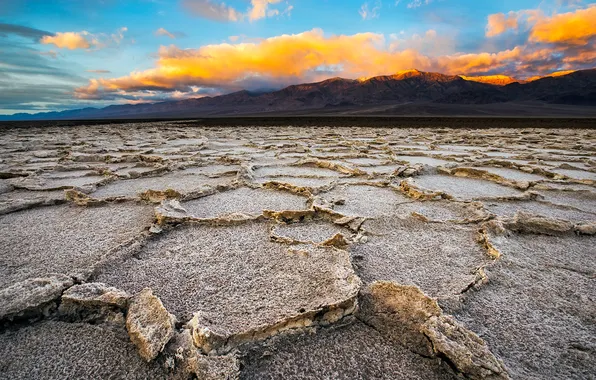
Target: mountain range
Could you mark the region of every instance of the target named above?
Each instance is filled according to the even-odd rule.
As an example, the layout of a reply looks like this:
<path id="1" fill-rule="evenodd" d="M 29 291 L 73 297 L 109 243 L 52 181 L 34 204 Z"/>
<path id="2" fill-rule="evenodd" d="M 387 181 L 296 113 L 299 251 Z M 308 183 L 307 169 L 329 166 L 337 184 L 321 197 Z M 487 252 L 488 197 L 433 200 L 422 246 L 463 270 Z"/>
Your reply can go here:
<path id="1" fill-rule="evenodd" d="M 26 120 L 178 118 L 272 115 L 389 115 L 412 116 L 438 115 L 445 116 L 585 116 L 596 117 L 596 69 L 588 69 L 526 81 L 520 81 L 504 75 L 472 77 L 409 70 L 390 75 L 353 80 L 336 77 L 321 82 L 293 85 L 277 91 L 265 92 L 241 91 L 214 97 L 206 97 L 156 103 L 114 105 L 103 108 L 88 108 L 57 112 L 0 116 L 0 120 Z"/>

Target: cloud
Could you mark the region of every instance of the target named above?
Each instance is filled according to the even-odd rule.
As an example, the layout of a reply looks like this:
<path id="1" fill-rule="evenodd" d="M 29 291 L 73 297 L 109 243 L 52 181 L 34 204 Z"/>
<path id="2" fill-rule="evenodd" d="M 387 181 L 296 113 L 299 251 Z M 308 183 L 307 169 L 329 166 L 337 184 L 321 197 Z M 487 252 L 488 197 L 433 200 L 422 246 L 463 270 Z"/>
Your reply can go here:
<path id="1" fill-rule="evenodd" d="M 486 30 L 486 37 L 492 37 L 497 36 L 511 29 L 516 30 L 522 28 L 529 33 L 529 41 L 533 43 L 553 43 L 583 45 L 588 44 L 589 40 L 596 36 L 596 4 L 592 4 L 586 8 L 577 8 L 570 12 L 547 16 L 539 9 L 528 9 L 506 14 L 500 13 L 489 15 Z M 577 4 L 574 2 L 567 2 L 567 7 L 571 4 Z"/>
<path id="2" fill-rule="evenodd" d="M 449 54 L 455 52 L 455 38 L 452 36 L 445 33 L 438 34 L 434 29 L 429 29 L 423 34 L 418 34 L 416 33 L 410 36 L 406 36 L 404 32 L 390 35 L 390 40 L 389 51 L 412 49 L 424 54 Z"/>
<path id="3" fill-rule="evenodd" d="M 18 35 L 22 37 L 29 38 L 36 41 L 45 36 L 52 36 L 54 33 L 44 31 L 37 29 L 14 24 L 0 23 L 0 36 L 6 36 L 12 34 Z"/>
<path id="4" fill-rule="evenodd" d="M 182 6 L 189 11 L 198 16 L 217 21 L 240 21 L 243 17 L 242 13 L 222 2 L 215 0 L 182 0 Z"/>
<path id="5" fill-rule="evenodd" d="M 564 70 L 576 70 L 596 66 L 596 33 L 591 24 L 584 22 L 593 18 L 594 7 L 576 9 L 572 12 L 547 16 L 538 10 L 524 10 L 509 13 L 493 19 L 492 27 L 486 29 L 488 34 L 496 35 L 512 28 L 523 30 L 512 46 L 475 52 L 455 52 L 455 38 L 431 29 L 422 34 L 407 36 L 403 33 L 386 36 L 378 33 L 360 33 L 349 35 L 327 35 L 319 28 L 296 34 L 288 34 L 262 39 L 250 39 L 240 36 L 230 38 L 228 43 L 208 45 L 193 49 L 182 49 L 173 45 L 160 47 L 154 67 L 147 70 L 133 72 L 123 77 L 91 79 L 88 84 L 76 90 L 76 96 L 83 99 L 101 99 L 126 96 L 131 93 L 190 93 L 192 88 L 210 89 L 223 93 L 241 89 L 278 88 L 285 85 L 325 79 L 331 76 L 354 78 L 377 76 L 413 68 L 456 75 L 481 75 L 504 74 L 524 78 Z M 571 19 L 581 28 L 575 29 L 569 26 Z"/>
<path id="6" fill-rule="evenodd" d="M 518 17 L 517 13 L 513 12 L 509 12 L 508 16 L 503 13 L 492 14 L 488 16 L 488 22 L 485 33 L 486 37 L 493 37 L 501 34 L 505 32 L 510 29 L 518 29 Z"/>
<path id="7" fill-rule="evenodd" d="M 181 3 L 184 8 L 197 16 L 221 22 L 237 22 L 246 19 L 252 22 L 263 18 L 289 14 L 292 10 L 294 6 L 288 5 L 285 10 L 280 12 L 280 10 L 271 8 L 270 6 L 281 3 L 281 0 L 250 0 L 250 6 L 245 13 L 238 10 L 220 0 L 182 0 Z"/>
<path id="8" fill-rule="evenodd" d="M 409 8 L 411 9 L 419 7 L 423 5 L 427 5 L 431 3 L 433 1 L 431 0 L 414 0 L 409 3 L 408 2 L 407 8 Z"/>
<path id="9" fill-rule="evenodd" d="M 587 45 L 590 39 L 596 36 L 596 5 L 592 5 L 585 9 L 579 9 L 575 11 L 556 15 L 540 19 L 536 23 L 531 30 L 530 37 L 530 41 L 542 43 L 560 43 L 578 45 Z"/>
<path id="10" fill-rule="evenodd" d="M 377 1 L 374 6 L 370 9 L 369 8 L 369 3 L 367 2 L 363 4 L 362 5 L 359 11 L 359 13 L 363 20 L 368 20 L 376 18 L 380 17 L 379 16 L 381 6 L 381 2 Z"/>
<path id="11" fill-rule="evenodd" d="M 2 51 L 2 68 L 0 75 L 0 114 L 5 113 L 20 112 L 26 110 L 46 110 L 58 107 L 68 107 L 75 104 L 80 108 L 80 102 L 73 98 L 72 94 L 75 88 L 84 85 L 88 80 L 77 75 L 73 67 L 67 62 L 57 60 L 58 54 L 50 51 L 46 52 L 37 50 L 30 42 L 26 41 L 0 39 L 0 51 Z"/>
<path id="12" fill-rule="evenodd" d="M 59 48 L 65 48 L 70 50 L 79 49 L 87 49 L 91 47 L 91 42 L 87 38 L 89 33 L 85 31 L 81 32 L 59 32 L 52 36 L 47 35 L 42 37 L 40 41 L 43 44 L 52 44 Z"/>
<path id="13" fill-rule="evenodd" d="M 112 73 L 111 72 L 110 70 L 106 70 L 100 69 L 98 70 L 86 70 L 86 72 L 100 74 Z"/>
<path id="14" fill-rule="evenodd" d="M 170 32 L 167 30 L 163 28 L 158 28 L 154 33 L 155 36 L 164 36 L 168 37 L 172 39 L 181 38 L 179 37 L 183 37 L 186 35 L 182 32 Z"/>
<path id="15" fill-rule="evenodd" d="M 99 49 L 114 45 L 119 45 L 124 38 L 124 33 L 128 30 L 127 27 L 122 27 L 112 34 L 98 33 L 100 34 L 92 34 L 86 31 L 74 32 L 58 32 L 52 35 L 43 35 L 39 41 L 41 44 L 54 45 L 59 48 L 72 50 L 79 49 L 90 49 L 92 48 Z"/>
<path id="16" fill-rule="evenodd" d="M 268 10 L 269 5 L 278 3 L 282 0 L 251 0 L 252 8 L 248 12 L 248 17 L 250 21 L 258 20 L 266 17 L 270 17 L 279 15 L 279 11 L 275 9 L 271 10 Z"/>
<path id="17" fill-rule="evenodd" d="M 109 94 L 136 91 L 186 92 L 193 86 L 213 88 L 236 89 L 245 88 L 258 78 L 261 87 L 265 81 L 275 86 L 325 78 L 331 75 L 340 75 L 354 78 L 380 75 L 411 68 L 456 74 L 483 72 L 505 67 L 519 58 L 522 52 L 521 47 L 497 53 L 455 54 L 431 57 L 412 49 L 392 51 L 381 34 L 363 33 L 348 35 L 325 36 L 322 30 L 316 29 L 299 34 L 278 36 L 251 43 L 209 45 L 196 49 L 181 49 L 175 46 L 162 46 L 159 50 L 156 66 L 148 70 L 133 72 L 126 77 L 91 79 L 88 85 L 77 89 L 77 96 L 81 98 L 101 98 Z M 433 30 L 428 35 L 428 39 L 436 35 Z"/>

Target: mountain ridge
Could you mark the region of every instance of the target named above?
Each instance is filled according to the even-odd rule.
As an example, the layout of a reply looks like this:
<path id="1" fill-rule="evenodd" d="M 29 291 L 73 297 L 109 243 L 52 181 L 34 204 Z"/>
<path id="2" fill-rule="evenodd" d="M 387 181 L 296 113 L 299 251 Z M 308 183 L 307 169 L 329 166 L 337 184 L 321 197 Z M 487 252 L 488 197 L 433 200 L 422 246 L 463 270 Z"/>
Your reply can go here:
<path id="1" fill-rule="evenodd" d="M 476 111 L 484 106 L 502 105 L 504 115 L 508 106 L 522 103 L 562 105 L 570 109 L 574 106 L 596 107 L 596 69 L 581 70 L 561 75 L 554 75 L 531 81 L 519 81 L 512 77 L 498 76 L 469 77 L 428 72 L 412 69 L 393 74 L 359 79 L 348 79 L 336 77 L 317 82 L 292 85 L 276 91 L 257 93 L 244 90 L 224 95 L 154 103 L 112 105 L 102 108 L 86 108 L 57 112 L 0 116 L 0 120 L 102 119 L 117 118 L 231 116 L 270 114 L 302 114 L 310 112 L 368 114 L 376 110 L 381 113 L 403 105 L 414 105 L 445 110 L 449 113 L 448 104 L 462 110 Z M 403 108 L 397 113 L 402 114 Z"/>

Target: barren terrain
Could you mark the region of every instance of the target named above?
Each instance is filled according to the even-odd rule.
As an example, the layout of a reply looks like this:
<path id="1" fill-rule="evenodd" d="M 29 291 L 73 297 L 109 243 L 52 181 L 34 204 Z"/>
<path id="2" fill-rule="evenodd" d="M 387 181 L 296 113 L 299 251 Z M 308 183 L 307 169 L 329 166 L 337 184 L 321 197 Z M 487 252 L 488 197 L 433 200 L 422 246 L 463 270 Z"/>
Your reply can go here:
<path id="1" fill-rule="evenodd" d="M 540 128 L 474 129 L 472 120 L 462 128 L 388 128 L 283 126 L 198 126 L 185 121 L 33 127 L 0 129 L 0 374 L 0 379 L 456 379 L 596 379 L 596 135 L 593 129 Z"/>

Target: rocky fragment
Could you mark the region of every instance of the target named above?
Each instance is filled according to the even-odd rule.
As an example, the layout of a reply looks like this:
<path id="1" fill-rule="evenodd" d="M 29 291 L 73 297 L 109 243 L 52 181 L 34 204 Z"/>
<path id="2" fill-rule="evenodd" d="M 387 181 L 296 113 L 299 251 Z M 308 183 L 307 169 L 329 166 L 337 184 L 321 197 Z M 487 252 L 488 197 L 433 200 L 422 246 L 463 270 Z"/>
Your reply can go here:
<path id="1" fill-rule="evenodd" d="M 209 356 L 198 355 L 191 360 L 190 365 L 198 379 L 211 380 L 234 380 L 240 378 L 240 369 L 238 361 L 234 355 Z"/>
<path id="2" fill-rule="evenodd" d="M 388 338 L 401 344 L 411 350 L 425 356 L 430 356 L 432 352 L 432 345 L 419 331 L 426 321 L 432 317 L 441 315 L 442 311 L 436 301 L 428 297 L 416 286 L 405 286 L 390 282 L 379 282 L 373 283 L 361 291 L 360 300 L 360 309 L 358 313 L 358 317 Z"/>
<path id="3" fill-rule="evenodd" d="M 207 356 L 202 354 L 194 345 L 192 336 L 189 329 L 182 329 L 181 331 L 176 332 L 164 349 L 163 353 L 166 358 L 165 363 L 171 373 L 171 379 L 178 380 L 185 380 L 192 378 L 211 380 L 231 380 L 238 379 L 239 375 L 239 364 L 234 354 L 218 356 Z"/>
<path id="4" fill-rule="evenodd" d="M 56 301 L 62 294 L 64 290 L 73 285 L 73 281 L 70 277 L 59 274 L 52 274 L 45 277 L 29 279 L 15 284 L 7 288 L 0 290 L 0 321 L 7 320 L 12 320 L 16 318 L 24 318 L 35 317 L 41 315 L 47 315 L 49 311 L 56 307 Z"/>
<path id="5" fill-rule="evenodd" d="M 530 182 L 521 180 L 513 180 L 505 178 L 497 174 L 493 173 L 489 171 L 476 168 L 462 167 L 456 168 L 439 168 L 439 172 L 445 173 L 459 177 L 463 177 L 480 179 L 492 181 L 501 184 L 524 190 L 528 189 L 530 186 Z"/>
<path id="6" fill-rule="evenodd" d="M 402 180 L 400 183 L 399 188 L 403 193 L 412 198 L 420 200 L 428 200 L 447 199 L 452 198 L 447 194 L 441 191 L 433 191 L 425 189 L 415 184 L 408 180 Z"/>
<path id="7" fill-rule="evenodd" d="M 459 373 L 470 379 L 510 379 L 505 367 L 501 360 L 497 359 L 490 351 L 486 343 L 472 331 L 468 330 L 458 323 L 452 316 L 446 315 L 432 316 L 421 327 L 421 333 L 429 339 L 432 345 L 433 354 L 443 358 L 455 367 Z"/>
<path id="8" fill-rule="evenodd" d="M 86 321 L 93 320 L 107 316 L 114 312 L 118 312 L 126 309 L 128 300 L 131 296 L 122 290 L 108 286 L 102 283 L 87 283 L 73 286 L 63 293 L 59 309 L 61 314 Z"/>
<path id="9" fill-rule="evenodd" d="M 74 203 L 77 205 L 81 206 L 98 205 L 103 203 L 103 201 L 95 199 L 84 193 L 75 189 L 68 189 L 70 190 L 65 190 L 64 195 L 66 200 Z"/>
<path id="10" fill-rule="evenodd" d="M 140 355 L 145 361 L 150 361 L 156 358 L 174 334 L 176 318 L 167 311 L 159 298 L 154 295 L 151 289 L 145 288 L 131 299 L 127 314 L 126 325 L 131 341 L 137 346 Z"/>
<path id="11" fill-rule="evenodd" d="M 512 230 L 520 232 L 553 235 L 558 235 L 573 232 L 574 226 L 571 222 L 563 220 L 543 217 L 524 212 L 517 212 L 512 220 L 504 222 L 506 227 Z"/>
<path id="12" fill-rule="evenodd" d="M 334 235 L 334 236 L 327 240 L 322 243 L 321 244 L 321 245 L 326 246 L 331 246 L 340 249 L 345 249 L 349 244 L 343 234 L 339 233 L 338 233 Z"/>
<path id="13" fill-rule="evenodd" d="M 325 160 L 315 159 L 305 159 L 298 162 L 293 165 L 300 166 L 313 166 L 333 170 L 343 174 L 358 176 L 366 175 L 366 173 L 360 169 L 353 167 L 348 166 Z"/>
<path id="14" fill-rule="evenodd" d="M 437 356 L 445 359 L 460 373 L 471 379 L 509 379 L 505 366 L 488 350 L 485 342 L 472 332 L 463 327 L 452 317 L 444 314 L 436 301 L 427 296 L 418 288 L 414 286 L 405 286 L 390 282 L 375 282 L 361 292 L 361 308 L 357 316 L 388 338 L 419 354 L 426 356 Z"/>

